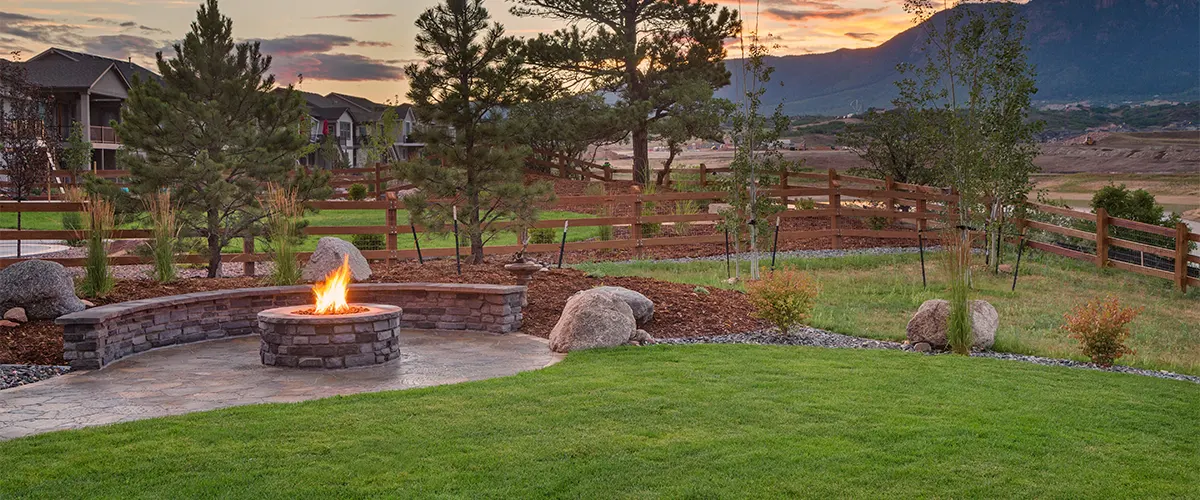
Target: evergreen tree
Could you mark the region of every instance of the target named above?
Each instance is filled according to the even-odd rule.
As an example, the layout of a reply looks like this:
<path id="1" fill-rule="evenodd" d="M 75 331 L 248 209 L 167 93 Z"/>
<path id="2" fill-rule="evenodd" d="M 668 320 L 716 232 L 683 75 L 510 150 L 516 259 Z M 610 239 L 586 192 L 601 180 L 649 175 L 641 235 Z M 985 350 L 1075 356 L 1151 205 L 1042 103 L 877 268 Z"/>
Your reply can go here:
<path id="1" fill-rule="evenodd" d="M 123 121 L 114 125 L 125 147 L 122 159 L 130 168 L 135 192 L 145 194 L 168 188 L 180 214 L 180 224 L 192 234 L 204 238 L 209 259 L 208 277 L 221 275 L 221 248 L 236 236 L 252 237 L 268 214 L 257 200 L 265 183 L 290 184 L 303 199 L 327 194 L 327 176 L 309 176 L 296 166 L 298 157 L 307 146 L 306 115 L 301 97 L 291 86 L 277 90 L 274 77 L 268 73 L 272 58 L 261 54 L 258 42 L 234 43 L 231 20 L 219 13 L 217 0 L 208 0 L 200 8 L 188 34 L 174 46 L 175 57 L 167 60 L 161 51 L 156 56 L 162 83 L 135 80 L 121 115 Z"/>
<path id="2" fill-rule="evenodd" d="M 734 110 L 734 104 L 727 100 L 713 97 L 713 88 L 707 82 L 699 80 L 680 81 L 665 92 L 673 103 L 669 108 L 669 113 L 651 125 L 652 137 L 666 142 L 668 150 L 668 157 L 664 162 L 655 179 L 655 184 L 661 186 L 670 174 L 670 170 L 677 155 L 682 152 L 685 143 L 695 138 L 713 141 L 723 142 L 724 134 L 721 125 Z"/>
<path id="3" fill-rule="evenodd" d="M 530 62 L 545 70 L 544 78 L 565 78 L 568 84 L 583 83 L 598 91 L 616 93 L 625 112 L 633 142 L 635 181 L 644 183 L 649 180 L 648 148 L 652 124 L 671 114 L 679 94 L 671 92 L 673 86 L 684 80 L 706 81 L 713 90 L 728 85 L 731 76 L 726 69 L 724 41 L 740 32 L 740 23 L 736 12 L 701 0 L 515 0 L 519 5 L 511 10 L 515 15 L 544 17 L 566 22 L 572 27 L 541 35 L 527 44 Z"/>
<path id="4" fill-rule="evenodd" d="M 504 111 L 519 104 L 536 90 L 518 50 L 521 43 L 506 35 L 500 23 L 493 23 L 481 0 L 449 0 L 422 13 L 417 20 L 416 52 L 425 62 L 405 68 L 411 86 L 408 95 L 418 113 L 429 125 L 415 134 L 426 143 L 426 159 L 402 164 L 397 173 L 420 188 L 418 194 L 404 198 L 413 220 L 435 231 L 445 231 L 457 205 L 458 219 L 467 234 L 473 263 L 482 263 L 484 244 L 499 230 L 497 222 L 512 219 L 517 227 L 528 227 L 537 218 L 536 202 L 550 197 L 550 186 L 546 183 L 525 185 L 523 167 L 530 148 L 520 144 L 518 133 L 501 117 Z"/>

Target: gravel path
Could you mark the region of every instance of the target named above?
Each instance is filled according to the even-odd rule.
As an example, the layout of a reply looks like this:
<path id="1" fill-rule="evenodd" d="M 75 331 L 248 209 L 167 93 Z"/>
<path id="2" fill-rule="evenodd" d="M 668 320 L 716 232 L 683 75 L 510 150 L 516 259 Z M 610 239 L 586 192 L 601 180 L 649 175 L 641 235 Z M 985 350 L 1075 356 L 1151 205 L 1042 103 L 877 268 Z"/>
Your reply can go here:
<path id="1" fill-rule="evenodd" d="M 0 390 L 7 389 L 48 379 L 69 372 L 71 367 L 63 366 L 30 365 L 0 365 Z"/>
<path id="2" fill-rule="evenodd" d="M 884 349 L 913 351 L 910 347 L 898 342 L 874 340 L 844 335 L 813 328 L 804 327 L 789 335 L 785 336 L 771 330 L 707 337 L 696 337 L 655 340 L 660 344 L 680 345 L 693 344 L 744 344 L 767 345 L 796 345 L 831 348 Z M 1070 360 L 990 351 L 972 352 L 971 356 L 1024 362 L 1041 365 L 1124 373 L 1175 380 L 1186 381 L 1200 384 L 1200 376 L 1185 375 L 1164 371 L 1143 369 L 1120 365 L 1105 368 L 1089 363 Z M 946 352 L 932 352 L 927 355 L 950 355 Z"/>
<path id="3" fill-rule="evenodd" d="M 858 255 L 883 255 L 912 254 L 920 252 L 918 247 L 876 247 L 869 248 L 834 250 L 835 249 L 782 251 L 776 254 L 776 259 L 793 258 L 828 258 Z M 722 255 L 711 256 L 645 260 L 630 260 L 617 263 L 653 262 L 680 263 L 706 261 L 724 261 L 726 257 Z M 730 254 L 729 259 L 749 259 L 752 253 L 747 252 L 736 254 Z M 759 252 L 759 259 L 769 264 L 771 257 L 771 252 Z M 925 252 L 930 253 L 938 251 L 940 247 L 926 246 Z"/>

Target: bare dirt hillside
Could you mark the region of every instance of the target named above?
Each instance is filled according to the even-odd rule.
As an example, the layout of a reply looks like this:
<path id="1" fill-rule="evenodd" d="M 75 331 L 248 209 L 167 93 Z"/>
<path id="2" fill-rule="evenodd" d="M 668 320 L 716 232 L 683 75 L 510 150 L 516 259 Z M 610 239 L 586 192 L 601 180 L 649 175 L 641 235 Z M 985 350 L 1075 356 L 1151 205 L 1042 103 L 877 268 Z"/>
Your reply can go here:
<path id="1" fill-rule="evenodd" d="M 1089 135 L 1095 142 L 1091 145 L 1085 144 L 1087 135 L 1057 143 L 1043 144 L 1041 155 L 1035 160 L 1044 173 L 1151 173 L 1200 174 L 1200 131 L 1181 131 L 1175 132 L 1127 133 L 1096 133 Z"/>

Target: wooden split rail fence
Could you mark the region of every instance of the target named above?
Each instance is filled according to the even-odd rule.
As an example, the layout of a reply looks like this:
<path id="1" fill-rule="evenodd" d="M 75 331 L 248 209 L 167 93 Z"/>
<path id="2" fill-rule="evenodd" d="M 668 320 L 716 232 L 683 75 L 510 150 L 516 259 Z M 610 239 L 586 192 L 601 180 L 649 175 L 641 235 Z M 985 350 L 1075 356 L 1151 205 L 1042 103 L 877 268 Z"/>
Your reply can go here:
<path id="1" fill-rule="evenodd" d="M 840 175 L 832 170 L 825 174 L 795 173 L 785 180 L 822 181 L 820 186 L 782 185 L 764 188 L 762 194 L 789 203 L 788 209 L 778 214 L 781 219 L 808 218 L 828 219 L 828 229 L 780 231 L 780 242 L 796 239 L 831 238 L 835 248 L 841 248 L 843 237 L 865 237 L 891 239 L 916 239 L 920 231 L 932 228 L 931 224 L 957 203 L 958 197 L 937 188 Z M 715 223 L 722 219 L 719 214 L 699 213 L 643 215 L 647 203 L 671 203 L 684 200 L 720 202 L 727 196 L 725 192 L 674 192 L 658 194 L 616 194 L 560 197 L 545 209 L 568 209 L 586 206 L 606 207 L 609 214 L 628 213 L 633 215 L 570 219 L 570 227 L 629 226 L 628 238 L 567 242 L 566 251 L 610 249 L 628 249 L 639 255 L 647 248 L 676 245 L 723 244 L 724 234 L 648 237 L 643 234 L 643 224 L 688 222 Z M 379 234 L 385 236 L 385 248 L 381 250 L 363 250 L 363 254 L 369 259 L 390 263 L 400 260 L 417 258 L 416 250 L 399 249 L 399 237 L 409 237 L 410 231 L 429 232 L 425 227 L 401 224 L 399 214 L 405 208 L 402 201 L 390 194 L 385 200 L 355 201 L 318 201 L 309 203 L 309 207 L 322 210 L 376 210 L 384 212 L 384 225 L 354 226 L 306 226 L 303 231 L 308 235 L 352 235 Z M 38 201 L 20 202 L 0 201 L 0 212 L 65 212 L 86 210 L 85 203 L 58 201 Z M 0 241 L 82 239 L 83 233 L 71 230 L 24 230 L 2 229 Z M 911 229 L 870 230 L 841 227 L 840 219 L 851 217 L 912 221 Z M 254 262 L 270 260 L 270 254 L 254 252 L 253 238 L 247 238 L 243 253 L 223 255 L 224 262 L 243 262 L 251 269 Z M 141 239 L 149 237 L 149 231 L 141 229 L 114 230 L 112 239 Z M 485 246 L 485 254 L 513 254 L 521 249 L 517 245 Z M 451 257 L 455 248 L 422 248 L 422 255 L 428 257 Z M 132 255 L 110 256 L 113 265 L 140 264 L 145 259 Z M 533 253 L 559 252 L 559 244 L 530 244 L 527 250 Z M 208 261 L 202 256 L 195 254 L 177 255 L 176 262 L 202 264 Z M 535 228 L 562 228 L 566 219 L 537 221 Z M 83 266 L 84 258 L 47 258 L 68 266 Z M 804 209 L 790 205 L 801 198 L 814 199 L 814 208 Z M 22 259 L 2 258 L 0 268 Z M 509 223 L 501 222 L 499 228 L 512 227 Z M 309 254 L 299 254 L 299 259 L 307 259 Z M 861 201 L 870 201 L 872 206 L 865 206 Z"/>
<path id="2" fill-rule="evenodd" d="M 1077 245 L 1069 245 L 1068 241 L 1048 242 L 1025 238 L 1025 245 L 1053 254 L 1094 263 L 1100 268 L 1112 267 L 1150 276 L 1171 280 L 1182 293 L 1189 286 L 1200 286 L 1200 279 L 1191 276 L 1188 264 L 1200 264 L 1200 256 L 1190 254 L 1191 247 L 1200 241 L 1200 234 L 1190 232 L 1187 224 L 1179 223 L 1174 228 L 1160 226 L 1109 216 L 1104 209 L 1099 209 L 1094 214 L 1076 211 L 1066 208 L 1034 203 L 1028 205 L 1034 211 L 1057 217 L 1061 220 L 1082 221 L 1095 224 L 1094 231 L 1054 224 L 1025 218 L 1017 222 L 1026 234 L 1030 230 L 1086 241 L 1096 249 L 1094 254 L 1085 252 Z M 1144 258 L 1140 264 L 1114 258 L 1114 248 L 1121 248 L 1167 259 L 1172 265 L 1172 271 L 1144 265 Z M 1173 240 L 1172 248 L 1157 246 L 1115 237 L 1112 233 L 1115 227 L 1156 235 Z"/>

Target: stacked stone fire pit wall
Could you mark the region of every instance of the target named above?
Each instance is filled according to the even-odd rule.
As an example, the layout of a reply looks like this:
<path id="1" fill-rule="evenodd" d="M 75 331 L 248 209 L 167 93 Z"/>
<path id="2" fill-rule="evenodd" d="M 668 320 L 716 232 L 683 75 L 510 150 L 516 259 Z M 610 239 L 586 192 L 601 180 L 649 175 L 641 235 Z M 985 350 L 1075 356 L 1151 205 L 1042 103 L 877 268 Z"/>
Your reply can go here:
<path id="1" fill-rule="evenodd" d="M 257 313 L 268 308 L 308 304 L 313 301 L 311 288 L 307 285 L 210 291 L 110 304 L 59 317 L 56 322 L 64 327 L 64 358 L 74 369 L 97 369 L 126 356 L 159 347 L 258 333 Z M 521 325 L 526 286 L 409 283 L 370 283 L 351 285 L 349 295 L 350 302 L 396 305 L 403 309 L 401 329 L 473 330 L 504 334 L 517 331 Z"/>

